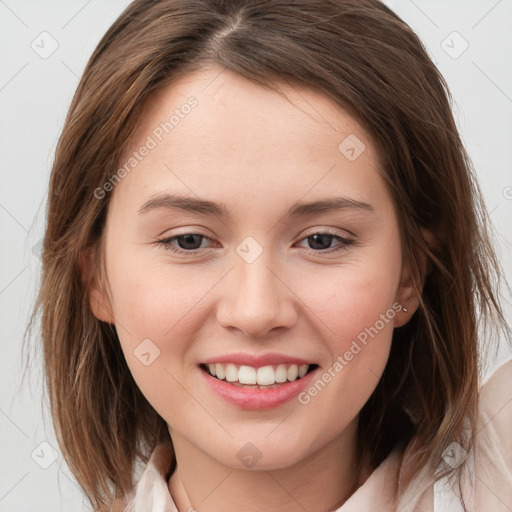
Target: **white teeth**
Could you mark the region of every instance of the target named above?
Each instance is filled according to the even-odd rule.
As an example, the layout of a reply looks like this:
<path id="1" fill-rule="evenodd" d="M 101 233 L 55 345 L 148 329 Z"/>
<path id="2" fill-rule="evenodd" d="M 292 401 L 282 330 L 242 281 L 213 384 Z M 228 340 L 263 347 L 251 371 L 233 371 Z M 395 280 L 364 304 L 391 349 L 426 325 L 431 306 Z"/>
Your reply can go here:
<path id="1" fill-rule="evenodd" d="M 271 366 L 267 366 L 258 368 L 257 373 L 257 385 L 270 385 L 275 384 L 275 372 Z"/>
<path id="2" fill-rule="evenodd" d="M 239 385 L 273 386 L 277 383 L 283 383 L 287 381 L 294 381 L 305 376 L 309 368 L 309 364 L 302 365 L 290 364 L 292 365 L 281 364 L 276 366 L 268 365 L 263 367 L 257 368 L 245 365 L 238 366 L 232 363 L 225 364 L 219 363 L 207 365 L 209 373 L 220 380 L 224 380 Z"/>
<path id="3" fill-rule="evenodd" d="M 298 374 L 299 378 L 302 378 L 307 372 L 309 365 L 300 365 L 298 368 Z"/>
<path id="4" fill-rule="evenodd" d="M 216 365 L 216 376 L 221 380 L 223 380 L 225 377 L 225 373 L 223 365 L 222 365 L 218 363 Z"/>
<path id="5" fill-rule="evenodd" d="M 237 368 L 234 364 L 230 363 L 226 365 L 226 369 L 225 373 L 226 379 L 229 382 L 236 382 L 238 379 L 238 373 L 239 373 Z"/>
<path id="6" fill-rule="evenodd" d="M 238 381 L 242 384 L 256 384 L 257 380 L 256 373 L 256 369 L 252 367 L 248 366 L 240 366 L 238 373 Z"/>
<path id="7" fill-rule="evenodd" d="M 293 381 L 297 379 L 298 375 L 298 366 L 296 365 L 291 365 L 288 369 L 287 376 L 288 380 Z"/>
<path id="8" fill-rule="evenodd" d="M 276 382 L 281 383 L 286 382 L 287 378 L 287 369 L 286 365 L 282 364 L 277 367 L 275 374 L 275 378 Z"/>

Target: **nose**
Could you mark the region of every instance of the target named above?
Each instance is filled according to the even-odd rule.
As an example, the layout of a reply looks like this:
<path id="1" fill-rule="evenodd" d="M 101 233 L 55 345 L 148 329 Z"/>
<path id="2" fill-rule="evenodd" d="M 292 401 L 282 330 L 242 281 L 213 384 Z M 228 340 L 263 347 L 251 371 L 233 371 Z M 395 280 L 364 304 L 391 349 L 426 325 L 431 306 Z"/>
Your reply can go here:
<path id="1" fill-rule="evenodd" d="M 271 264 L 270 257 L 266 258 L 266 250 L 256 261 L 249 263 L 235 255 L 234 268 L 226 277 L 228 282 L 224 282 L 217 310 L 217 321 L 224 327 L 234 332 L 240 332 L 248 336 L 259 338 L 263 337 L 273 330 L 292 327 L 297 320 L 297 306 L 292 282 L 288 282 L 283 273 L 273 269 Z"/>

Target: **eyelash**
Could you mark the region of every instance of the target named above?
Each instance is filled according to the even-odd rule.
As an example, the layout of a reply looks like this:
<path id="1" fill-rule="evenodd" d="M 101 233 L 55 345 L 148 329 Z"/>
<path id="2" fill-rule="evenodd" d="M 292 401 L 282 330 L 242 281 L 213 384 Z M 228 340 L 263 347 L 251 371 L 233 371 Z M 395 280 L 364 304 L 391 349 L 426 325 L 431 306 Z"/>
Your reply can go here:
<path id="1" fill-rule="evenodd" d="M 305 249 L 309 252 L 320 254 L 325 254 L 336 253 L 347 249 L 347 247 L 355 243 L 355 240 L 343 237 L 333 233 L 325 231 L 313 233 L 301 239 L 300 242 L 316 235 L 326 236 L 331 237 L 342 244 L 337 248 L 322 249 L 318 250 L 312 249 Z M 204 234 L 189 232 L 158 240 L 155 243 L 174 253 L 183 254 L 189 254 L 194 255 L 202 251 L 200 249 L 188 250 L 175 248 L 172 244 L 173 242 L 182 237 L 189 235 L 194 235 L 210 240 L 212 240 Z"/>

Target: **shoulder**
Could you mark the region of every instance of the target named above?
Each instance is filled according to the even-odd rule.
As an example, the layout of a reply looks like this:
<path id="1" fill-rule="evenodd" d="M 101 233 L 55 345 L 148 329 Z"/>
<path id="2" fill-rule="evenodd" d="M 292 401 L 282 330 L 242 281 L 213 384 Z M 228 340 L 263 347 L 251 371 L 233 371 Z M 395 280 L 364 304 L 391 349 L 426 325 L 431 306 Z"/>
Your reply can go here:
<path id="1" fill-rule="evenodd" d="M 500 366 L 487 380 L 480 389 L 477 422 L 474 434 L 474 444 L 470 453 L 466 453 L 460 445 L 451 450 L 450 460 L 443 460 L 449 465 L 457 469 L 461 461 L 465 461 L 455 480 L 445 477 L 435 482 L 433 511 L 438 512 L 452 512 L 466 510 L 470 512 L 503 512 L 512 510 L 512 438 L 510 434 L 512 430 L 512 359 Z M 459 492 L 461 492 L 467 509 L 462 508 Z"/>
<path id="2" fill-rule="evenodd" d="M 143 465 L 142 473 L 134 486 L 126 496 L 115 499 L 111 505 L 97 512 L 132 512 L 141 510 L 148 511 L 153 510 L 151 503 L 156 500 L 160 503 L 167 502 L 167 508 L 164 510 L 176 511 L 168 490 L 167 481 L 175 465 L 174 451 L 171 443 L 167 442 L 163 442 L 156 445 L 151 452 L 148 462 Z"/>
<path id="3" fill-rule="evenodd" d="M 476 510 L 512 511 L 512 363 L 511 359 L 498 368 L 485 383 L 481 389 L 479 399 L 479 412 L 475 437 L 474 455 L 475 467 L 475 486 Z"/>
<path id="4" fill-rule="evenodd" d="M 512 357 L 506 361 L 498 366 L 490 375 L 485 381 L 482 387 L 482 391 L 489 389 L 497 384 L 501 384 L 512 376 Z"/>
<path id="5" fill-rule="evenodd" d="M 112 503 L 111 505 L 104 508 L 99 509 L 98 512 L 131 512 L 132 508 L 128 506 L 128 501 L 130 501 L 126 498 L 116 498 Z"/>
<path id="6" fill-rule="evenodd" d="M 477 430 L 477 435 L 487 434 L 497 436 L 503 441 L 510 439 L 510 429 L 512 425 L 512 359 L 506 362 L 499 367 L 482 386 L 479 396 L 479 412 Z"/>

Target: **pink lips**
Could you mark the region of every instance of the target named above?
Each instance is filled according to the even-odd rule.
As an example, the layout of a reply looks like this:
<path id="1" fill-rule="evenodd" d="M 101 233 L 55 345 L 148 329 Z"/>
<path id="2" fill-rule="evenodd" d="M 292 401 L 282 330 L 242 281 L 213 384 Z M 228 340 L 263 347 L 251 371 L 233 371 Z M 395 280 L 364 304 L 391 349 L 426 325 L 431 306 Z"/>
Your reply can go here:
<path id="1" fill-rule="evenodd" d="M 205 370 L 201 369 L 201 374 L 212 391 L 229 403 L 239 408 L 247 410 L 268 410 L 284 404 L 310 385 L 316 374 L 317 367 L 303 377 L 292 382 L 287 382 L 273 388 L 266 388 L 262 389 L 256 388 L 235 386 L 223 380 L 218 379 L 212 376 Z M 256 368 L 269 365 L 288 364 L 295 364 L 299 365 L 308 364 L 315 364 L 306 360 L 281 354 L 266 354 L 259 356 L 239 353 L 206 359 L 203 363 L 205 365 L 219 363 L 232 363 L 238 365 L 247 365 Z"/>
<path id="2" fill-rule="evenodd" d="M 206 365 L 217 363 L 232 363 L 236 365 L 245 365 L 257 368 L 268 365 L 291 364 L 303 365 L 306 364 L 313 364 L 311 361 L 283 354 L 273 353 L 258 355 L 252 355 L 240 352 L 224 355 L 223 356 L 213 357 L 202 362 Z"/>

